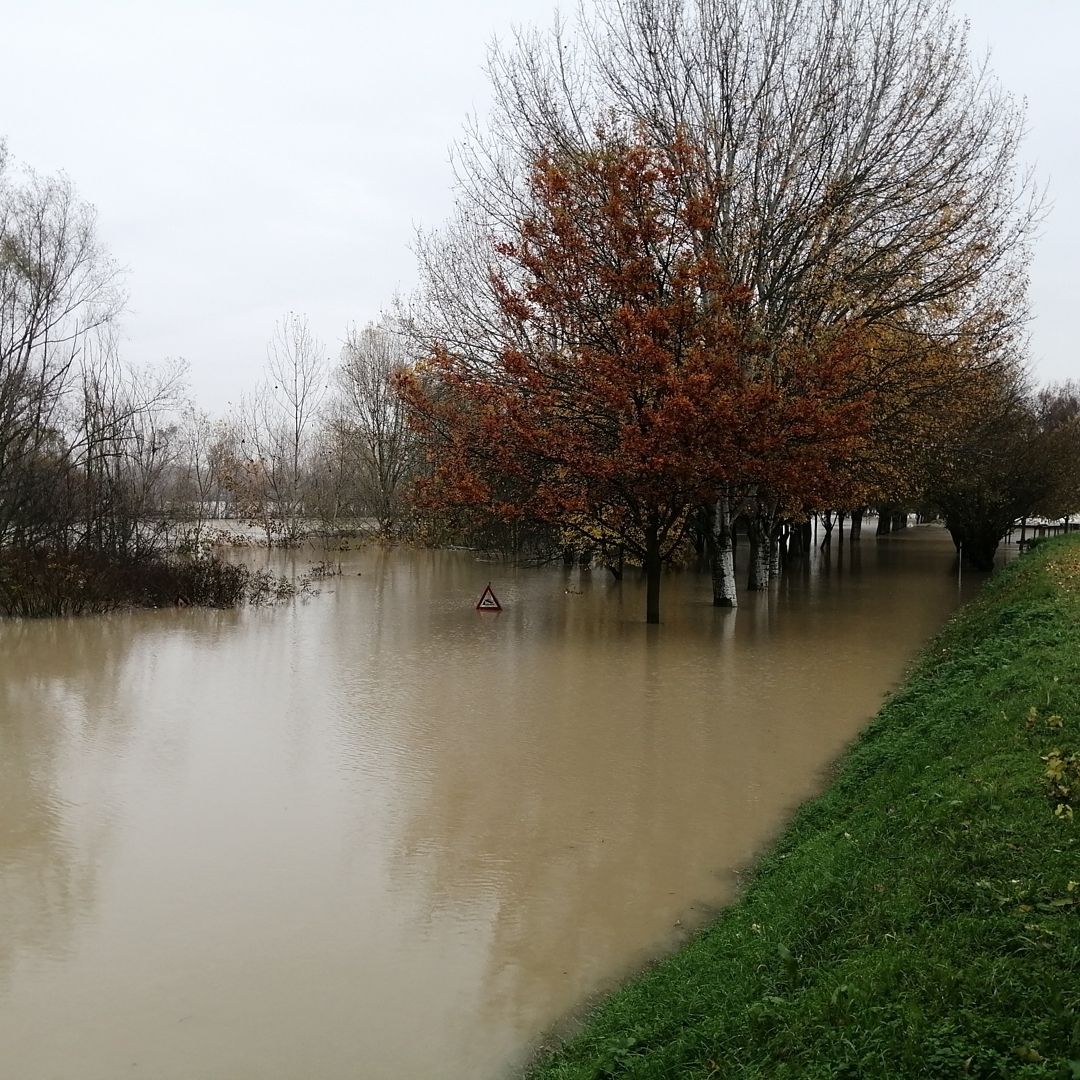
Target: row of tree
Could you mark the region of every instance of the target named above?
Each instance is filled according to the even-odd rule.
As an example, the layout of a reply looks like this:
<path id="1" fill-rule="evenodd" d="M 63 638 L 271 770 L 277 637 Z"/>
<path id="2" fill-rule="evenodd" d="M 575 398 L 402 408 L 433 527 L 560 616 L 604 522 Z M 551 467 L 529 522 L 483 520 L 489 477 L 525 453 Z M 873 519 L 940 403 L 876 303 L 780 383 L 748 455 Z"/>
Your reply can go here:
<path id="1" fill-rule="evenodd" d="M 117 346 L 124 297 L 118 269 L 97 237 L 93 209 L 78 199 L 67 179 L 13 174 L 0 143 L 0 549 L 84 553 L 122 561 L 138 561 L 168 548 L 198 549 L 208 518 L 231 516 L 261 524 L 270 542 L 292 543 L 314 527 L 329 531 L 370 519 L 384 532 L 393 532 L 402 514 L 402 489 L 415 468 L 417 448 L 389 379 L 405 362 L 401 338 L 376 325 L 348 333 L 335 366 L 303 318 L 289 314 L 279 324 L 270 343 L 265 377 L 229 416 L 214 420 L 187 398 L 184 365 L 178 361 L 142 371 L 123 364 Z"/>
<path id="2" fill-rule="evenodd" d="M 967 52 L 965 33 L 945 0 L 599 0 L 572 28 L 525 34 L 490 57 L 496 104 L 490 124 L 472 129 L 458 151 L 459 197 L 455 220 L 420 243 L 423 288 L 405 323 L 418 364 L 397 381 L 428 443 L 433 470 L 420 484 L 428 506 L 515 521 L 540 521 L 578 534 L 584 545 L 630 553 L 647 568 L 649 621 L 659 620 L 660 569 L 706 520 L 717 605 L 736 603 L 732 565 L 734 521 L 744 517 L 754 550 L 751 583 L 761 586 L 778 565 L 778 538 L 814 510 L 921 503 L 940 512 L 967 556 L 987 567 L 1009 521 L 1022 512 L 1062 512 L 1078 501 L 1072 469 L 1080 444 L 1069 387 L 1040 403 L 1027 390 L 1023 354 L 1026 266 L 1040 198 L 1016 164 L 1023 114 Z"/>
<path id="3" fill-rule="evenodd" d="M 120 362 L 115 345 L 123 297 L 116 268 L 95 235 L 93 215 L 63 179 L 11 178 L 0 153 L 0 547 L 77 549 L 128 559 L 170 544 L 197 548 L 209 517 L 230 516 L 261 524 L 269 543 L 293 543 L 316 528 L 329 536 L 367 520 L 387 535 L 496 544 L 537 559 L 572 551 L 599 556 L 619 574 L 627 558 L 647 571 L 647 619 L 657 621 L 662 564 L 707 551 L 718 605 L 736 604 L 732 551 L 738 521 L 751 539 L 750 588 L 765 588 L 787 554 L 807 546 L 803 525 L 812 513 L 851 513 L 854 532 L 869 506 L 890 515 L 912 507 L 944 519 L 967 558 L 988 568 L 1001 537 L 1020 516 L 1061 516 L 1080 509 L 1080 394 L 1073 384 L 1033 392 L 1024 370 L 1025 272 L 1040 199 L 1015 162 L 1024 118 L 983 67 L 974 65 L 946 0 L 600 0 L 573 27 L 523 35 L 491 56 L 496 105 L 489 124 L 472 128 L 458 150 L 458 211 L 445 229 L 419 238 L 421 290 L 383 323 L 347 333 L 336 365 L 303 318 L 289 314 L 274 330 L 264 378 L 227 417 L 215 420 L 184 399 L 182 365 L 133 372 Z"/>

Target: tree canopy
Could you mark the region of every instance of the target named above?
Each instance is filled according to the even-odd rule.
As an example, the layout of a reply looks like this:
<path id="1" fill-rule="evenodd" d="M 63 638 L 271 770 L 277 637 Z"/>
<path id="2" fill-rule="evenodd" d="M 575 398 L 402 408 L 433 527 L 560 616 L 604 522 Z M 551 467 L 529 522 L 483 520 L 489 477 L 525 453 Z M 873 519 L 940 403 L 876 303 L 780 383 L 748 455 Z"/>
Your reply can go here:
<path id="1" fill-rule="evenodd" d="M 615 541 L 650 566 L 674 552 L 694 508 L 718 499 L 753 507 L 751 536 L 775 545 L 777 521 L 822 508 L 917 497 L 928 445 L 939 445 L 944 402 L 963 399 L 974 380 L 1006 380 L 1021 368 L 1028 242 L 1040 209 L 1036 191 L 1015 164 L 1023 113 L 972 58 L 947 0 L 601 0 L 572 26 L 559 22 L 551 33 L 526 32 L 491 54 L 495 107 L 486 125 L 473 124 L 458 149 L 459 199 L 453 221 L 418 244 L 423 285 L 405 323 L 422 366 L 401 384 L 426 436 L 434 470 L 424 492 L 432 505 L 480 507 L 508 518 L 526 515 Z M 649 587 L 648 618 L 656 618 L 655 588 Z"/>
<path id="2" fill-rule="evenodd" d="M 430 506 L 467 505 L 510 517 L 526 515 L 611 541 L 642 559 L 648 574 L 647 619 L 659 621 L 659 567 L 681 542 L 693 508 L 713 498 L 722 485 L 748 479 L 759 485 L 823 493 L 839 461 L 851 454 L 868 427 L 868 381 L 852 377 L 867 355 L 853 327 L 771 349 L 751 315 L 748 289 L 732 283 L 714 249 L 700 240 L 709 223 L 714 192 L 699 182 L 701 151 L 685 140 L 660 148 L 599 134 L 597 149 L 568 157 L 540 156 L 530 174 L 527 212 L 492 250 L 489 275 L 493 311 L 485 351 L 438 344 L 418 370 L 402 375 L 398 383 L 427 435 L 439 437 L 434 473 L 424 486 Z"/>

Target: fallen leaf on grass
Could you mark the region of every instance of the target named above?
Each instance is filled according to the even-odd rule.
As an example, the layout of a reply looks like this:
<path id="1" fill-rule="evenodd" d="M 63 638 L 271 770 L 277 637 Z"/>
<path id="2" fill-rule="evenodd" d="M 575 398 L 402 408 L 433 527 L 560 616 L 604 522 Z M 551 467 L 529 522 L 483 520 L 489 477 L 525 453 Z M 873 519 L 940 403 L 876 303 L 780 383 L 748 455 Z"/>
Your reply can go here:
<path id="1" fill-rule="evenodd" d="M 1042 757 L 1042 760 L 1046 762 L 1046 769 L 1043 776 L 1052 781 L 1057 782 L 1063 778 L 1067 767 L 1067 762 L 1059 749 L 1054 749 L 1047 755 Z"/>

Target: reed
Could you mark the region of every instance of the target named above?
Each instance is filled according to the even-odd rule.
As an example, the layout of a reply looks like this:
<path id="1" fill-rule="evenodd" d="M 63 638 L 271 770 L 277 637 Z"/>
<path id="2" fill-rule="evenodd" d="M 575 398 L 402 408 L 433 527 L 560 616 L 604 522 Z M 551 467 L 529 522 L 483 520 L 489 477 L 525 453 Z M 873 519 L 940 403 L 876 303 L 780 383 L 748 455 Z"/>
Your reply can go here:
<path id="1" fill-rule="evenodd" d="M 23 617 L 41 617 L 100 613 L 122 608 L 155 608 L 186 605 L 221 608 L 273 601 L 295 593 L 294 585 L 265 571 L 254 571 L 243 565 L 229 562 L 210 552 L 191 557 L 155 555 L 137 559 L 121 559 L 87 554 L 7 549 L 0 552 L 0 614 Z"/>

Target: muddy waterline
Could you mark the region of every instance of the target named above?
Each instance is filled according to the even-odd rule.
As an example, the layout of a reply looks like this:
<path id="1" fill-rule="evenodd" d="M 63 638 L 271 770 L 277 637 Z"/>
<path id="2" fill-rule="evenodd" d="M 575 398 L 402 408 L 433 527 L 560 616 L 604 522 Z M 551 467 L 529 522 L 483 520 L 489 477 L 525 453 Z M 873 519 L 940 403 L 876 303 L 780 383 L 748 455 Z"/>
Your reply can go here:
<path id="1" fill-rule="evenodd" d="M 664 578 L 663 626 L 645 627 L 643 585 L 598 571 L 515 570 L 458 552 L 364 551 L 341 555 L 342 571 L 315 599 L 269 610 L 140 612 L 74 620 L 0 621 L 0 1077 L 21 1080 L 322 1080 L 503 1078 L 525 1059 L 541 1035 L 648 959 L 669 950 L 733 893 L 739 872 L 822 781 L 823 773 L 960 599 L 951 544 L 939 529 L 912 529 L 896 537 L 846 546 L 732 612 L 712 609 L 706 576 L 677 573 Z M 472 606 L 490 579 L 506 610 L 480 615 Z"/>

